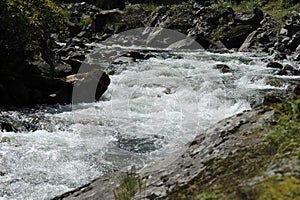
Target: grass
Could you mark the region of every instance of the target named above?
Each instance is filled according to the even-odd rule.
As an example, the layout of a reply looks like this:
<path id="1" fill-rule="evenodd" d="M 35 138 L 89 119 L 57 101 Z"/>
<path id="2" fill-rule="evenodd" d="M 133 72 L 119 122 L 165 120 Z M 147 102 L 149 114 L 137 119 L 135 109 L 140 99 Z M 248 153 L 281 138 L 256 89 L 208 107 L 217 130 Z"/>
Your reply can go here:
<path id="1" fill-rule="evenodd" d="M 300 199 L 300 180 L 293 177 L 292 177 L 271 176 L 273 177 L 269 177 L 265 178 L 261 181 L 257 185 L 253 190 L 257 191 L 260 195 L 256 198 L 259 200 L 272 199 L 276 200 L 276 199 L 280 200 L 289 199 L 293 200 Z"/>
<path id="2" fill-rule="evenodd" d="M 255 145 L 242 148 L 237 152 L 225 158 L 212 159 L 206 163 L 206 169 L 186 185 L 180 188 L 172 194 L 170 194 L 170 199 L 195 199 L 193 200 L 220 199 L 228 200 L 237 199 L 267 199 L 285 199 L 289 200 L 300 199 L 300 179 L 292 176 L 293 168 L 300 159 L 300 99 L 286 102 L 274 104 L 270 107 L 276 112 L 276 124 L 262 127 L 253 134 L 240 139 L 244 141 L 254 139 L 261 137 L 262 142 Z M 281 176 L 275 175 L 266 175 L 265 172 L 269 170 L 271 166 L 279 169 L 285 165 L 289 165 Z"/>
<path id="3" fill-rule="evenodd" d="M 214 41 L 216 41 L 223 36 L 223 31 L 221 27 L 217 27 L 219 28 L 214 29 L 211 34 L 212 41 L 216 42 Z"/>
<path id="4" fill-rule="evenodd" d="M 79 24 L 82 26 L 86 27 L 91 24 L 92 24 L 92 17 L 88 15 L 83 15 L 80 20 Z"/>
<path id="5" fill-rule="evenodd" d="M 144 4 L 146 3 L 142 4 L 141 3 L 142 8 L 148 11 L 158 11 L 162 6 L 155 5 L 154 3 Z"/>
<path id="6" fill-rule="evenodd" d="M 120 177 L 120 185 L 114 190 L 114 194 L 115 200 L 128 200 L 132 199 L 137 192 L 142 192 L 142 189 L 146 187 L 146 181 L 134 173 L 130 172 L 129 172 L 124 175 Z"/>
<path id="7" fill-rule="evenodd" d="M 286 5 L 285 1 L 281 0 L 270 0 L 267 4 L 262 0 L 258 0 L 242 1 L 242 3 L 238 4 L 231 2 L 233 1 L 227 0 L 221 0 L 216 3 L 217 7 L 223 10 L 225 10 L 227 6 L 228 6 L 232 7 L 234 11 L 239 12 L 243 12 L 252 10 L 257 7 L 258 8 L 260 8 L 263 12 L 268 14 L 273 18 L 278 21 L 281 21 L 284 16 L 292 16 L 296 11 L 297 13 L 300 9 L 300 2 L 293 6 L 290 6 Z"/>

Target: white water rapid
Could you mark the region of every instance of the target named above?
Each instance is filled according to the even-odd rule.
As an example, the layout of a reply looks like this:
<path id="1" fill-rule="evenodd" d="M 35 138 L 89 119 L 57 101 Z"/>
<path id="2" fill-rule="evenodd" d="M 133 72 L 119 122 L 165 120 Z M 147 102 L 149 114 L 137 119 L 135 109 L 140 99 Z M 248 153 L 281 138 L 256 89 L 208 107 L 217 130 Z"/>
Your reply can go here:
<path id="1" fill-rule="evenodd" d="M 72 110 L 70 105 L 43 108 L 34 112 L 41 117 L 50 120 L 51 124 L 34 131 L 26 132 L 0 132 L 0 138 L 10 138 L 0 143 L 0 200 L 34 200 L 49 199 L 86 183 L 97 177 L 109 172 L 133 165 L 138 167 L 158 160 L 181 148 L 190 141 L 202 130 L 224 118 L 251 108 L 251 106 L 262 102 L 262 95 L 269 91 L 284 89 L 285 85 L 280 88 L 266 85 L 266 80 L 272 76 L 272 69 L 265 68 L 268 56 L 248 53 L 236 53 L 220 54 L 201 51 L 197 52 L 178 53 L 170 56 L 163 52 L 160 56 L 139 62 L 127 63 L 115 66 L 115 74 L 111 76 L 111 85 L 99 102 L 74 105 Z M 231 69 L 225 73 L 216 68 L 216 64 L 227 64 Z"/>

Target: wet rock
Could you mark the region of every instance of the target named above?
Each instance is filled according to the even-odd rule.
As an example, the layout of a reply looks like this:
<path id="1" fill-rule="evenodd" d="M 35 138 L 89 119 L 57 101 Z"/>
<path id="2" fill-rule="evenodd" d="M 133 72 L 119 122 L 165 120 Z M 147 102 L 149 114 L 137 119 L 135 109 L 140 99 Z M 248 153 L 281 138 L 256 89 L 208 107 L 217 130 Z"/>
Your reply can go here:
<path id="1" fill-rule="evenodd" d="M 27 105 L 44 104 L 67 103 L 71 103 L 72 99 L 72 91 L 74 86 L 74 82 L 69 82 L 64 78 L 59 78 L 58 76 L 64 77 L 66 75 L 73 73 L 73 69 L 68 65 L 62 65 L 64 64 L 56 66 L 57 77 L 52 77 L 46 76 L 39 74 L 28 74 L 28 72 L 24 74 L 13 73 L 8 71 L 4 71 L 0 73 L 0 105 L 13 105 L 20 106 Z M 94 94 L 97 101 L 106 90 L 110 82 L 109 77 L 103 72 L 103 76 L 99 76 L 99 82 L 96 83 L 97 89 Z M 5 125 L 8 129 L 10 128 Z"/>
<path id="2" fill-rule="evenodd" d="M 222 64 L 217 64 L 217 66 L 216 64 L 214 68 L 219 70 L 223 73 L 228 73 L 232 72 L 232 71 L 228 65 Z"/>
<path id="3" fill-rule="evenodd" d="M 276 75 L 283 76 L 288 75 L 288 72 L 287 71 L 282 69 L 283 70 L 279 70 L 274 73 Z"/>
<path id="4" fill-rule="evenodd" d="M 286 60 L 287 59 L 287 55 L 284 53 L 277 53 L 274 55 L 274 59 L 277 60 Z"/>
<path id="5" fill-rule="evenodd" d="M 4 122 L 0 122 L 1 126 L 0 124 L 2 133 L 4 131 L 9 132 L 13 132 L 17 130 L 12 126 L 13 125 L 7 122 L 3 121 Z M 3 138 L 1 138 L 1 142 L 4 142 Z"/>
<path id="6" fill-rule="evenodd" d="M 267 65 L 268 68 L 281 69 L 283 69 L 283 65 L 277 62 L 269 62 Z"/>
<path id="7" fill-rule="evenodd" d="M 283 68 L 283 70 L 292 71 L 296 69 L 291 65 L 289 64 L 286 64 Z"/>
<path id="8" fill-rule="evenodd" d="M 73 103 L 92 102 L 98 101 L 107 89 L 109 84 L 110 84 L 110 79 L 108 75 L 106 73 L 99 69 L 93 69 L 93 70 L 86 73 L 79 74 L 73 75 L 66 77 L 65 81 L 73 86 L 71 92 L 72 96 L 70 96 Z M 58 93 L 56 97 L 63 98 L 65 93 L 65 91 Z M 67 99 L 69 96 L 64 97 Z M 58 94 L 62 94 L 61 96 Z"/>
<path id="9" fill-rule="evenodd" d="M 296 69 L 296 68 L 289 64 L 285 64 L 283 68 L 275 73 L 277 75 L 283 75 L 296 76 L 300 75 L 300 70 Z"/>
<path id="10" fill-rule="evenodd" d="M 0 113 L 0 131 L 3 132 L 12 132 L 29 131 L 33 131 L 37 129 L 36 122 L 36 117 L 34 118 L 31 117 L 33 116 L 29 116 L 26 114 L 20 113 L 12 111 L 3 111 L 1 112 Z M 10 142 L 11 140 L 11 138 L 7 137 L 0 137 L 0 143 L 3 142 Z"/>
<path id="11" fill-rule="evenodd" d="M 293 35 L 291 39 L 288 43 L 286 47 L 292 52 L 295 51 L 298 46 L 299 46 L 300 42 L 300 31 L 298 32 L 294 35 Z"/>

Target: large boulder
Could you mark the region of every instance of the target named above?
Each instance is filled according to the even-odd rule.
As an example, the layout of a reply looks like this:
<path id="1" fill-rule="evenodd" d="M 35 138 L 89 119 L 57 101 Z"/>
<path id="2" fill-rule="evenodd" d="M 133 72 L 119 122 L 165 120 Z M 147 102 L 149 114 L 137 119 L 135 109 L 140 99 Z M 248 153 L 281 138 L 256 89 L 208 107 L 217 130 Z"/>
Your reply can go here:
<path id="1" fill-rule="evenodd" d="M 264 16 L 263 12 L 260 9 L 256 8 L 251 11 L 247 12 L 236 13 L 234 20 L 236 24 L 241 24 L 245 25 L 246 24 L 250 25 L 254 27 L 257 27 L 262 20 L 263 20 Z"/>
<path id="2" fill-rule="evenodd" d="M 246 45 L 245 43 L 242 49 L 244 49 L 248 46 L 250 46 L 250 42 L 255 33 L 253 33 L 257 28 L 260 24 L 260 22 L 264 19 L 264 15 L 262 11 L 257 8 L 249 12 L 246 12 L 236 13 L 234 19 L 234 23 L 230 26 L 228 28 L 220 39 L 223 44 L 229 49 L 236 48 L 240 48 L 243 44 L 251 32 L 252 33 L 251 38 L 248 38 Z"/>
<path id="3" fill-rule="evenodd" d="M 251 25 L 247 25 L 247 24 L 245 25 L 239 25 L 232 27 L 230 27 L 229 31 L 228 31 L 224 34 L 222 38 L 220 38 L 221 42 L 225 45 L 226 48 L 230 49 L 235 48 L 239 48 L 244 42 L 248 35 L 252 32 L 253 28 Z"/>
<path id="4" fill-rule="evenodd" d="M 99 70 L 96 77 L 94 72 L 88 73 L 81 75 L 71 75 L 66 78 L 58 78 L 42 75 L 25 73 L 25 74 L 14 73 L 9 71 L 0 71 L 0 105 L 5 106 L 11 105 L 18 106 L 41 104 L 70 103 L 72 102 L 73 90 L 76 84 L 86 85 L 87 90 L 90 86 L 91 79 L 95 85 L 96 83 L 96 89 L 94 95 L 93 101 L 98 100 L 107 89 L 109 84 L 110 84 L 110 80 L 107 74 Z M 86 79 L 77 79 L 69 80 L 73 76 L 84 76 Z M 96 81 L 95 78 L 99 78 Z"/>

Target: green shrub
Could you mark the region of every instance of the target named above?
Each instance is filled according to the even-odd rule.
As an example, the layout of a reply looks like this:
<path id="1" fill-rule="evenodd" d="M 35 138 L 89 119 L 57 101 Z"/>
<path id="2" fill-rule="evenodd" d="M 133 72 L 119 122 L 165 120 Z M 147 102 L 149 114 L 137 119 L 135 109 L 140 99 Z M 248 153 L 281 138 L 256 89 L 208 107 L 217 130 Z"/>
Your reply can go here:
<path id="1" fill-rule="evenodd" d="M 0 25 L 1 23 L 0 32 L 0 62 L 4 65 L 14 65 L 18 64 L 26 59 L 30 59 L 36 54 L 48 48 L 49 42 L 50 34 L 64 30 L 64 22 L 65 16 L 63 10 L 50 0 L 2 0 L 0 4 Z"/>

